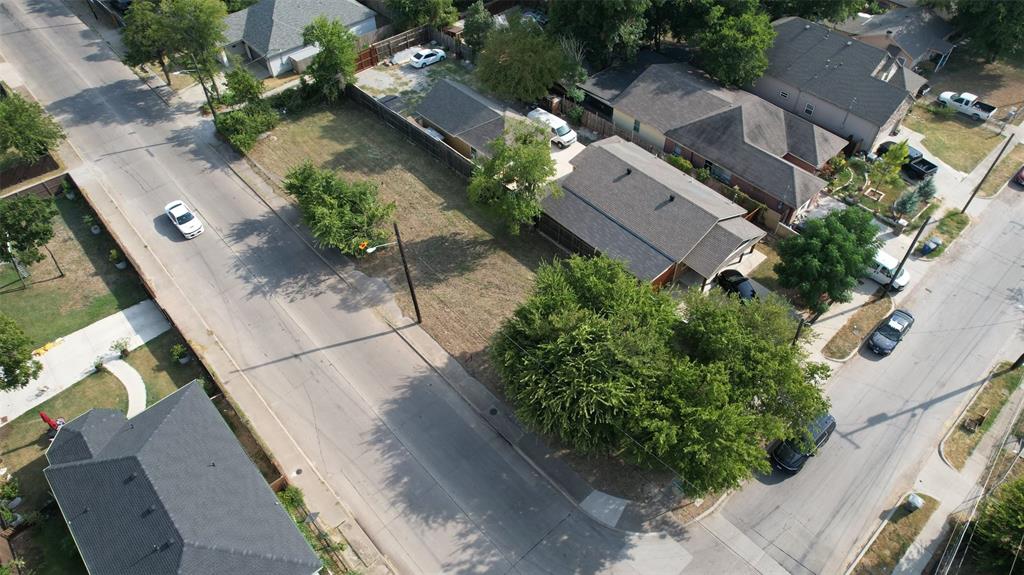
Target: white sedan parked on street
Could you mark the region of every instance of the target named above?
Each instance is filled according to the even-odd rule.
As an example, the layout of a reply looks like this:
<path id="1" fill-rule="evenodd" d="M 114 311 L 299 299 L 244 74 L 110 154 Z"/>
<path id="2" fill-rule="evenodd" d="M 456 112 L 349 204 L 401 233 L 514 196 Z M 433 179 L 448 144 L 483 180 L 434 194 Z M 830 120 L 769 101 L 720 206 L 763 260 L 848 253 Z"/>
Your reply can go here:
<path id="1" fill-rule="evenodd" d="M 412 57 L 411 65 L 415 68 L 422 68 L 431 64 L 444 60 L 446 57 L 444 50 L 438 49 L 424 49 L 416 52 Z"/>
<path id="2" fill-rule="evenodd" d="M 191 239 L 204 232 L 204 227 L 200 219 L 179 199 L 170 203 L 165 206 L 165 213 L 175 226 L 183 235 L 187 239 Z"/>

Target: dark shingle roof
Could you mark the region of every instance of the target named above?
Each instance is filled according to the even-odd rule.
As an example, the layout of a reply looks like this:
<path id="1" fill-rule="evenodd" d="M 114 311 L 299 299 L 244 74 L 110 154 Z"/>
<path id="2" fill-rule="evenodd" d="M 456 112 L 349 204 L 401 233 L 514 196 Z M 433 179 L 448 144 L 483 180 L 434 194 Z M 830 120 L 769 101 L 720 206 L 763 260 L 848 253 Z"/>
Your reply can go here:
<path id="1" fill-rule="evenodd" d="M 698 70 L 683 64 L 656 64 L 648 67 L 629 87 L 613 100 L 614 107 L 657 129 L 668 137 L 742 178 L 792 207 L 799 207 L 826 185 L 823 180 L 783 159 L 787 152 L 819 168 L 846 145 L 845 140 L 745 91 L 725 89 L 709 80 Z"/>
<path id="2" fill-rule="evenodd" d="M 722 250 L 715 246 L 729 244 L 729 239 L 717 235 L 701 249 L 696 249 L 710 232 L 719 227 L 720 222 L 738 220 L 723 229 L 725 233 L 745 237 L 744 241 L 763 236 L 764 232 L 743 219 L 744 209 L 640 148 L 617 137 L 611 137 L 590 145 L 571 160 L 575 170 L 560 181 L 565 194 L 560 197 L 546 197 L 542 203 L 544 212 L 589 245 L 612 258 L 624 260 L 635 275 L 644 280 L 653 279 L 678 260 L 702 273 L 712 274 L 743 241 L 736 241 L 729 253 L 721 255 Z"/>
<path id="3" fill-rule="evenodd" d="M 464 87 L 448 79 L 438 81 L 416 107 L 416 113 L 448 134 L 462 139 L 478 150 L 489 151 L 489 143 L 502 134 L 504 129 L 504 116 L 502 112 L 494 108 L 471 92 L 469 88 Z"/>
<path id="4" fill-rule="evenodd" d="M 931 10 L 921 7 L 908 7 L 906 8 L 895 8 L 883 14 L 870 16 L 866 18 L 858 15 L 839 25 L 839 29 L 854 36 L 889 36 L 890 40 L 908 53 L 915 62 L 930 52 L 945 53 L 954 46 L 946 40 L 955 30 L 955 27 L 938 16 Z"/>
<path id="5" fill-rule="evenodd" d="M 234 574 L 309 575 L 321 567 L 318 559 L 245 453 L 199 384 L 194 383 L 180 389 L 128 421 L 121 413 L 95 409 L 62 427 L 46 455 L 50 465 L 44 472 L 91 575 Z M 90 449 L 75 447 L 84 442 Z"/>
<path id="6" fill-rule="evenodd" d="M 775 41 L 767 54 L 770 64 L 764 76 L 777 79 L 831 103 L 879 126 L 884 125 L 901 106 L 908 96 L 908 92 L 875 77 L 882 66 L 891 63 L 891 58 L 885 51 L 856 40 L 818 24 L 796 17 L 778 19 L 772 24 L 777 34 Z"/>
<path id="7" fill-rule="evenodd" d="M 608 102 L 613 100 L 626 89 L 652 64 L 669 63 L 676 61 L 669 57 L 649 50 L 641 50 L 638 54 L 636 60 L 627 64 L 610 67 L 589 77 L 584 83 L 578 86 L 584 90 Z"/>
<path id="8" fill-rule="evenodd" d="M 229 44 L 241 40 L 264 56 L 303 46 L 302 30 L 318 16 L 324 16 L 331 20 L 340 20 L 347 28 L 376 15 L 375 11 L 353 0 L 262 0 L 252 6 L 227 16 L 225 35 Z"/>

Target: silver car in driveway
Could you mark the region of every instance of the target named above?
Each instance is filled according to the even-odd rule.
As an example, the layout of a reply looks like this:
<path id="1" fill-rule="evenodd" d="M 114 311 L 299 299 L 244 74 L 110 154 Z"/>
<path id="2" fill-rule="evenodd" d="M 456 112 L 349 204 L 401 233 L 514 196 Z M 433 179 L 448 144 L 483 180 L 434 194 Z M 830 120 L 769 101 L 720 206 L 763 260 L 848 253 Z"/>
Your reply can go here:
<path id="1" fill-rule="evenodd" d="M 165 206 L 164 211 L 173 224 L 186 239 L 191 239 L 199 235 L 204 232 L 204 227 L 202 222 L 195 213 L 190 210 L 181 200 L 175 200 Z"/>

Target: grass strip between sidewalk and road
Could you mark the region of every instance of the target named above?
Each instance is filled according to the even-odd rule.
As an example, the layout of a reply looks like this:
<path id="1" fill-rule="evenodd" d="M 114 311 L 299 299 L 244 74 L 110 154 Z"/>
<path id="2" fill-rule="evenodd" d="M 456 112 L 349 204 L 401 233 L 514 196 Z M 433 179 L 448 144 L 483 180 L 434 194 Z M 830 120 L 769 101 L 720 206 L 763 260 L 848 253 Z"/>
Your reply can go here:
<path id="1" fill-rule="evenodd" d="M 891 298 L 887 296 L 877 298 L 878 292 L 876 292 L 869 301 L 859 308 L 831 339 L 824 346 L 822 352 L 826 357 L 836 360 L 844 360 L 857 349 L 880 321 L 889 314 L 893 307 Z"/>
<path id="2" fill-rule="evenodd" d="M 899 506 L 887 521 L 878 536 L 873 542 L 852 571 L 852 575 L 889 575 L 898 564 L 938 506 L 938 501 L 930 496 L 920 493 L 916 494 L 924 500 L 924 507 L 911 512 L 905 505 L 907 498 L 901 500 Z"/>
<path id="3" fill-rule="evenodd" d="M 1010 362 L 1003 361 L 990 372 L 990 378 L 983 388 L 974 398 L 961 419 L 957 422 L 956 426 L 943 443 L 942 451 L 946 459 L 958 470 L 962 468 L 977 446 L 986 432 L 990 429 L 1003 407 L 1020 383 L 1023 369 L 1009 370 Z M 984 413 L 985 421 L 973 432 L 967 430 L 964 426 L 965 422 L 982 416 Z"/>
<path id="4" fill-rule="evenodd" d="M 929 239 L 936 237 L 942 239 L 942 244 L 937 248 L 923 257 L 929 260 L 939 257 L 970 223 L 970 217 L 966 214 L 961 213 L 954 209 L 947 211 L 939 221 L 937 225 L 932 232 L 926 232 L 916 248 L 920 250 L 921 246 Z"/>
<path id="5" fill-rule="evenodd" d="M 1010 180 L 1024 164 L 1024 146 L 1017 144 L 1011 149 L 1009 153 L 1005 154 L 988 176 L 977 194 L 982 197 L 992 197 L 1011 181 Z M 1024 112 L 1020 115 L 1024 116 Z"/>

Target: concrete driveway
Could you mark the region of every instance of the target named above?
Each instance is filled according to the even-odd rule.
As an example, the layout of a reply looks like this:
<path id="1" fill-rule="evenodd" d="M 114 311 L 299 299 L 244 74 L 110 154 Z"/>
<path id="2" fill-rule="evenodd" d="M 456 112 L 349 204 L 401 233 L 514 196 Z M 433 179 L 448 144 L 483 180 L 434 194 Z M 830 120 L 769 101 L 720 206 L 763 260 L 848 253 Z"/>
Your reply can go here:
<path id="1" fill-rule="evenodd" d="M 551 148 L 551 155 L 555 162 L 556 171 L 555 179 L 559 179 L 573 171 L 573 166 L 569 163 L 573 158 L 585 149 L 585 145 L 578 141 L 564 149 L 560 148 L 552 143 Z"/>

